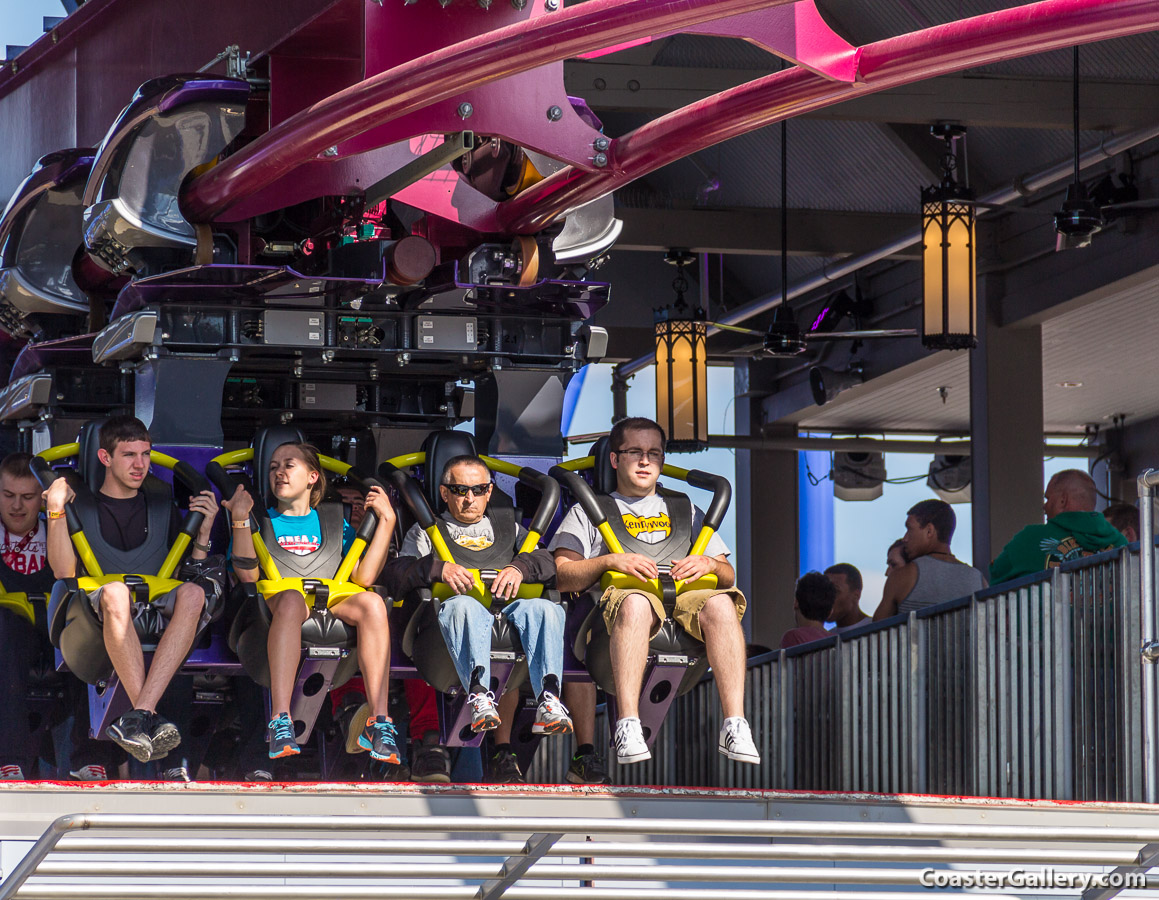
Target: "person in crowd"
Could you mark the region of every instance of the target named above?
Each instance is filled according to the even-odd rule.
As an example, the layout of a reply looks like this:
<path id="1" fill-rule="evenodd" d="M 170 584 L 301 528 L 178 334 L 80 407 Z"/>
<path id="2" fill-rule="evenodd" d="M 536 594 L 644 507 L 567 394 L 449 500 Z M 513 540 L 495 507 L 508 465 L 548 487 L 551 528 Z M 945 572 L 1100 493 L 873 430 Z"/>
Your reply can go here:
<path id="1" fill-rule="evenodd" d="M 293 577 L 293 558 L 328 551 L 328 541 L 341 541 L 341 554 L 347 552 L 354 539 L 354 530 L 343 520 L 341 533 L 326 534 L 317 507 L 326 493 L 326 480 L 316 448 L 309 444 L 290 442 L 276 448 L 271 458 L 268 480 L 276 505 L 269 510 L 268 525 L 263 528 L 267 546 L 281 554 L 277 564 L 283 575 Z M 375 760 L 397 765 L 400 761 L 396 730 L 388 714 L 389 692 L 390 637 L 387 606 L 380 595 L 368 590 L 348 596 L 329 608 L 332 615 L 357 629 L 358 657 L 370 710 L 356 741 Z M 270 672 L 271 719 L 267 727 L 268 758 L 279 759 L 300 754 L 289 707 L 301 654 L 301 629 L 310 612 L 302 592 L 287 589 L 264 599 L 272 614 L 267 646 Z M 350 577 L 359 586 L 373 585 L 385 562 L 397 518 L 385 492 L 377 485 L 369 490 L 364 507 L 378 517 L 377 530 Z M 254 583 L 260 578 L 250 525 L 253 496 L 239 485 L 232 497 L 222 502 L 231 519 L 233 569 L 239 581 Z"/>
<path id="2" fill-rule="evenodd" d="M 510 738 L 512 722 L 519 703 L 518 689 L 505 693 L 498 704 L 490 688 L 493 612 L 469 594 L 476 583 L 472 569 L 499 568 L 491 587 L 492 598 L 502 603 L 502 614 L 516 631 L 527 656 L 530 684 L 538 700 L 533 732 L 537 734 L 570 734 L 574 728 L 568 711 L 559 698 L 562 681 L 565 610 L 544 596 L 516 598 L 522 583 L 553 585 L 556 567 L 547 549 L 518 553 L 527 531 L 518 524 L 507 535 L 487 512 L 494 485 L 485 462 L 476 456 L 457 456 L 447 462 L 441 474 L 439 491 L 446 508 L 439 514 L 439 526 L 455 561 L 438 560 L 429 536 L 417 523 L 407 532 L 398 557 L 387 564 L 383 579 L 392 595 L 400 597 L 439 581 L 458 593 L 440 603 L 437 620 L 471 709 L 471 727 L 474 732 L 495 731 L 495 748 L 491 763 L 492 778 L 503 783 L 523 782 Z"/>
<path id="3" fill-rule="evenodd" d="M 825 629 L 824 624 L 833 611 L 837 590 L 835 583 L 826 575 L 812 570 L 799 578 L 795 588 L 794 601 L 795 627 L 785 632 L 779 644 L 781 650 L 828 637 L 830 632 Z"/>
<path id="4" fill-rule="evenodd" d="M 904 546 L 904 538 L 899 538 L 893 542 L 887 550 L 886 565 L 886 573 L 887 578 L 892 572 L 905 566 L 909 561 L 906 557 Z"/>
<path id="5" fill-rule="evenodd" d="M 995 584 L 1057 566 L 1068 561 L 1125 545 L 1129 540 L 1100 513 L 1095 512 L 1097 492 L 1094 480 L 1085 471 L 1070 469 L 1056 473 L 1049 481 L 1044 494 L 1045 500 L 1043 510 L 1047 523 L 1026 526 L 1011 539 L 990 566 L 990 581 Z"/>
<path id="6" fill-rule="evenodd" d="M 610 435 L 610 462 L 616 471 L 617 487 L 612 496 L 623 520 L 625 553 L 609 553 L 600 534 L 577 503 L 564 518 L 552 541 L 559 590 L 581 592 L 598 583 L 605 572 L 616 571 L 644 580 L 659 577 L 658 563 L 670 563 L 673 580 L 694 580 L 711 573 L 717 577 L 717 588 L 685 591 L 677 597 L 674 618 L 681 627 L 706 644 L 725 718 L 717 741 L 720 752 L 733 760 L 756 764 L 761 761 L 743 713 L 746 650 L 741 621 L 747 601 L 735 586 L 735 576 L 724 542 L 714 533 L 704 555 L 689 555 L 690 545 L 674 542 L 672 518 L 691 506 L 673 504 L 656 489 L 665 456 L 665 433 L 659 424 L 646 418 L 629 418 L 616 423 Z M 656 634 L 666 616 L 662 598 L 642 590 L 609 587 L 598 601 L 610 635 L 611 658 L 619 716 L 615 729 L 616 755 L 621 765 L 650 759 L 639 716 L 639 698 L 651 635 Z M 691 507 L 691 534 L 699 533 L 704 513 Z"/>
<path id="7" fill-rule="evenodd" d="M 956 525 L 956 517 L 950 504 L 936 498 L 919 502 L 909 509 L 905 525 L 906 531 L 903 541 L 904 553 L 909 562 L 888 575 L 881 602 L 873 617 L 876 621 L 968 595 L 986 586 L 986 578 L 980 571 L 956 558 L 951 552 L 950 545 Z"/>
<path id="8" fill-rule="evenodd" d="M 863 581 L 860 571 L 854 566 L 848 563 L 838 563 L 827 568 L 824 573 L 833 584 L 836 594 L 829 616 L 834 623 L 834 631 L 839 633 L 872 621 L 872 617 L 861 610 L 860 603 Z"/>
<path id="9" fill-rule="evenodd" d="M 22 780 L 35 772 L 37 748 L 31 746 L 27 698 L 29 674 L 38 659 L 51 660 L 52 649 L 47 634 L 45 600 L 56 581 L 47 561 L 46 525 L 40 514 L 42 491 L 32 473 L 29 453 L 12 453 L 0 462 L 0 523 L 4 531 L 0 546 L 0 594 L 25 594 L 32 604 L 35 623 L 9 606 L 0 606 L 0 644 L 5 651 L 0 657 L 0 690 L 5 701 L 0 706 L 0 780 Z M 72 775 L 79 780 L 105 780 L 116 767 L 118 750 L 107 742 L 92 741 L 88 736 L 87 693 L 79 681 L 65 672 L 67 705 L 78 712 L 72 736 Z"/>
<path id="10" fill-rule="evenodd" d="M 1140 527 L 1140 512 L 1136 505 L 1125 503 L 1116 503 L 1108 506 L 1103 512 L 1104 518 L 1122 534 L 1128 543 L 1139 541 Z"/>
<path id="11" fill-rule="evenodd" d="M 184 583 L 152 602 L 169 618 L 147 671 L 142 647 L 133 622 L 133 600 L 127 585 L 117 580 L 105 584 L 89 595 L 92 606 L 102 624 L 105 647 L 133 708 L 107 727 L 105 734 L 141 763 L 163 758 L 182 741 L 177 727 L 156 712 L 156 707 L 190 649 L 198 630 L 210 618 L 209 593 L 220 593 L 221 586 L 201 579 Z M 98 458 L 105 470 L 102 484 L 97 493 L 101 540 L 92 543 L 97 562 L 108 572 L 117 572 L 116 564 L 106 547 L 123 554 L 141 548 L 154 539 L 149 534 L 150 510 L 141 489 L 150 468 L 152 442 L 145 424 L 130 415 L 109 418 L 100 429 Z M 76 495 L 64 477 L 57 478 L 43 494 L 47 512 L 47 557 L 56 579 L 76 577 L 78 562 L 67 528 L 64 508 Z M 205 559 L 218 506 L 212 492 L 204 491 L 190 498 L 188 511 L 203 513 L 203 520 L 188 557 L 194 560 Z M 171 509 L 168 540 L 157 541 L 150 572 L 157 570 L 180 525 L 175 505 Z"/>

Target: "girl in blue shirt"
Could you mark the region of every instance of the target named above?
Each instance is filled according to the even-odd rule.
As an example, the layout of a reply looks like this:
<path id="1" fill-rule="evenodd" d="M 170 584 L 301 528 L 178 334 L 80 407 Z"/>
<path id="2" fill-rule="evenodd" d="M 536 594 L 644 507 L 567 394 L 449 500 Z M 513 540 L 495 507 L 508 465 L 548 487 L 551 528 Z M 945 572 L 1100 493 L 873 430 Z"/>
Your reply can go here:
<path id="1" fill-rule="evenodd" d="M 399 760 L 395 728 L 387 713 L 391 646 L 386 602 L 377 593 L 364 591 L 345 598 L 329 609 L 333 615 L 358 630 L 358 657 L 371 711 L 358 743 L 375 758 L 396 764 Z M 283 549 L 300 556 L 319 551 L 324 540 L 316 507 L 326 492 L 326 481 L 316 448 L 304 443 L 285 443 L 273 451 L 268 478 L 276 505 L 268 511 L 276 540 Z M 267 643 L 271 685 L 271 706 L 273 717 L 266 732 L 270 758 L 281 758 L 301 753 L 288 710 L 301 653 L 301 629 L 310 614 L 304 595 L 296 590 L 286 590 L 264 599 L 273 616 Z M 376 486 L 370 489 L 364 506 L 378 517 L 378 527 L 350 579 L 362 587 L 373 584 L 385 561 L 396 517 L 385 491 Z M 233 496 L 221 504 L 230 514 L 235 559 L 255 556 L 249 522 L 253 504 L 251 495 L 239 485 Z M 260 579 L 259 569 L 234 566 L 238 580 L 253 583 Z M 349 524 L 343 523 L 343 549 L 347 551 L 355 536 Z"/>

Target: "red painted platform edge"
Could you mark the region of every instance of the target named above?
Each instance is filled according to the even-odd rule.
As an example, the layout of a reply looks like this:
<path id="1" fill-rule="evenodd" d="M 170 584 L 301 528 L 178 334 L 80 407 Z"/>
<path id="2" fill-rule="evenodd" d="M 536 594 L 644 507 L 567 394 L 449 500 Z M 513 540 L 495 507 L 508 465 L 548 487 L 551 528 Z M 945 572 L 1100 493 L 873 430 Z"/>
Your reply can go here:
<path id="1" fill-rule="evenodd" d="M 0 781 L 0 793 L 17 792 L 139 792 L 162 793 L 185 792 L 208 793 L 309 794 L 376 794 L 400 796 L 489 796 L 626 799 L 686 799 L 757 801 L 853 802 L 867 804 L 889 804 L 906 803 L 938 806 L 963 804 L 993 808 L 1089 809 L 1154 812 L 1158 807 L 1146 803 L 979 797 L 966 795 L 892 794 L 861 792 L 775 790 L 732 788 L 566 785 L 427 784 L 372 782 L 235 782 L 213 781 L 182 783 L 163 781 L 118 781 L 100 782 L 50 781 Z"/>

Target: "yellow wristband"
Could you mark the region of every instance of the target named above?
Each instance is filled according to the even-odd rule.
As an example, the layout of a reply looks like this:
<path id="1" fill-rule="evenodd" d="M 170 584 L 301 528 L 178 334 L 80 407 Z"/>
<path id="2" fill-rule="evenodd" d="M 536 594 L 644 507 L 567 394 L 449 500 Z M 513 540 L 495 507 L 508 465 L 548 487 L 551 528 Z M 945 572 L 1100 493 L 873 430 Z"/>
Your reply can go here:
<path id="1" fill-rule="evenodd" d="M 49 520 L 65 518 L 65 511 L 56 511 L 48 510 L 46 514 Z"/>

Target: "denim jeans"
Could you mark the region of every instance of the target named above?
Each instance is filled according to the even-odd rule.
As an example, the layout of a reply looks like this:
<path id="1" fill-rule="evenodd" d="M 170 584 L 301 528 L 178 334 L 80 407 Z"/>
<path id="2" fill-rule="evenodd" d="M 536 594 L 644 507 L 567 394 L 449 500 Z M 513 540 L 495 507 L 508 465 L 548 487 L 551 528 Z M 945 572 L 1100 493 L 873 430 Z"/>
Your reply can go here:
<path id="1" fill-rule="evenodd" d="M 501 611 L 519 635 L 528 662 L 530 681 L 533 691 L 537 696 L 541 691 L 544 676 L 554 675 L 562 684 L 564 611 L 561 606 L 544 598 L 525 598 L 509 602 Z M 470 690 L 471 675 L 477 667 L 483 669 L 482 684 L 489 685 L 491 642 L 493 614 L 476 599 L 463 595 L 455 595 L 441 603 L 438 614 L 439 626 L 464 689 Z"/>

